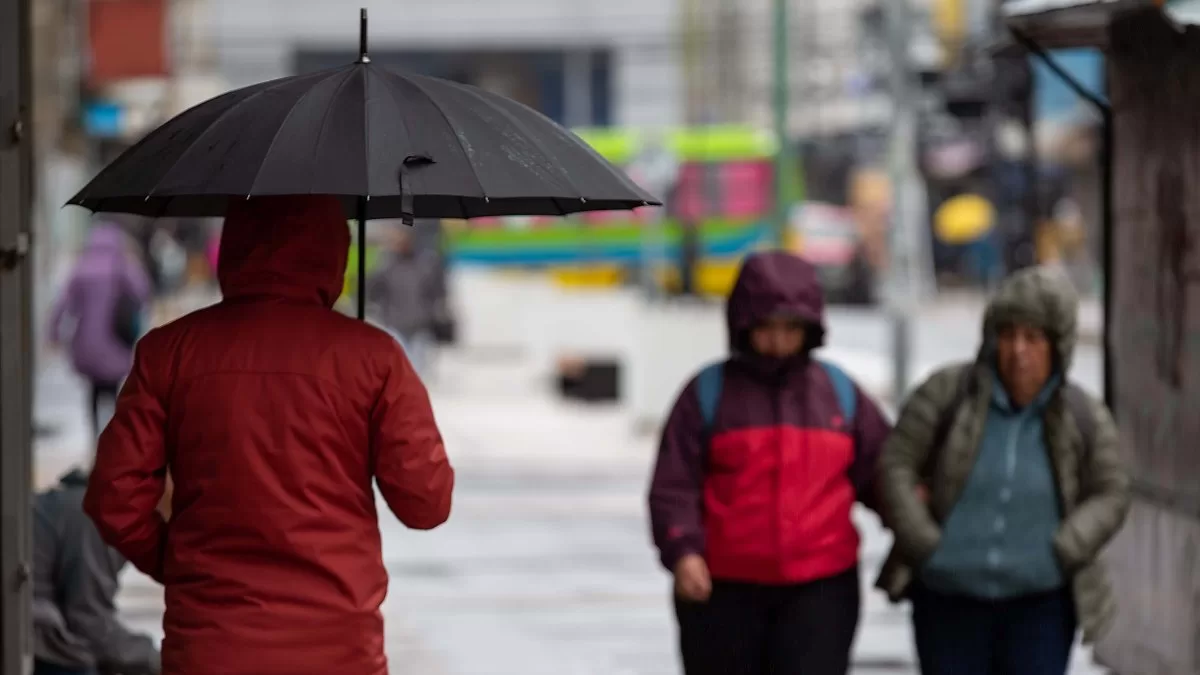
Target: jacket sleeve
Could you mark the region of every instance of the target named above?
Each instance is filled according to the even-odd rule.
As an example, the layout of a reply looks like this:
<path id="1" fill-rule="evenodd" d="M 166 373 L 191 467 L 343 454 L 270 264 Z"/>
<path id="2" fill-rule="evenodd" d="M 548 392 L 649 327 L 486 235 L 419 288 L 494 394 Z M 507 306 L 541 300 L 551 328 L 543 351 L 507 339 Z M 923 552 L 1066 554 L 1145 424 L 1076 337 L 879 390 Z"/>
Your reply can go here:
<path id="1" fill-rule="evenodd" d="M 891 425 L 874 401 L 857 386 L 857 399 L 853 433 L 855 445 L 855 457 L 850 469 L 850 478 L 856 490 L 858 500 L 873 511 L 879 512 L 878 495 L 878 486 L 875 480 L 880 456 L 891 429 Z"/>
<path id="2" fill-rule="evenodd" d="M 896 548 L 902 558 L 911 565 L 920 565 L 936 550 L 942 534 L 928 507 L 918 498 L 917 487 L 922 479 L 921 474 L 930 456 L 943 410 L 953 404 L 961 374 L 960 369 L 952 368 L 936 372 L 909 396 L 902 409 L 896 424 L 884 445 L 877 474 L 878 492 L 885 523 L 894 533 Z"/>
<path id="3" fill-rule="evenodd" d="M 72 630 L 87 640 L 101 667 L 126 675 L 156 675 L 161 672 L 161 661 L 159 652 L 150 636 L 133 633 L 118 621 L 115 600 L 118 589 L 118 576 L 124 561 L 106 546 L 94 528 L 87 528 L 82 547 L 81 568 L 75 581 L 78 590 L 73 604 L 67 608 L 65 617 Z"/>
<path id="4" fill-rule="evenodd" d="M 660 552 L 660 560 L 666 569 L 673 572 L 678 560 L 688 554 L 703 554 L 705 549 L 705 534 L 703 524 L 703 493 L 706 434 L 693 380 L 681 393 L 670 414 L 664 428 L 649 491 L 649 510 L 653 539 Z"/>
<path id="5" fill-rule="evenodd" d="M 1054 545 L 1060 561 L 1066 571 L 1075 571 L 1095 560 L 1103 548 L 1121 528 L 1130 508 L 1130 475 L 1121 458 L 1119 432 L 1107 408 L 1099 401 L 1090 399 L 1095 428 L 1092 448 L 1084 455 L 1084 461 L 1081 465 L 1080 502 L 1061 525 L 1055 537 Z"/>
<path id="6" fill-rule="evenodd" d="M 383 496 L 394 515 L 406 526 L 416 529 L 432 529 L 444 523 L 450 515 L 455 474 L 447 457 L 442 437 L 435 420 L 427 391 L 399 345 L 389 339 L 385 381 L 371 415 L 371 446 L 375 479 Z"/>
<path id="7" fill-rule="evenodd" d="M 167 460 L 165 445 L 166 413 L 164 403 L 165 387 L 158 372 L 151 346 L 157 342 L 159 334 L 152 330 L 136 346 L 132 370 L 120 392 L 113 417 L 100 437 L 83 507 L 95 524 L 103 539 L 145 574 L 161 582 L 166 524 L 156 509 L 164 491 Z"/>

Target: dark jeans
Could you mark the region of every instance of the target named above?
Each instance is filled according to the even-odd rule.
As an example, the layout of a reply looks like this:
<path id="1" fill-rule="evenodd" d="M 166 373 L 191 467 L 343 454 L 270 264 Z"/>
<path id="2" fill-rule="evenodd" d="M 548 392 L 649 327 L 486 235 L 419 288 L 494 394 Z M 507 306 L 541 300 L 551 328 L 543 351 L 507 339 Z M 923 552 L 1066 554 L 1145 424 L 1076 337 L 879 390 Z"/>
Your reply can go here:
<path id="1" fill-rule="evenodd" d="M 858 572 L 856 568 L 830 578 L 789 586 L 777 586 L 715 581 L 711 598 L 707 603 L 695 603 L 675 598 L 684 673 L 689 675 L 845 675 L 849 670 L 850 653 L 859 618 L 860 592 Z"/>
<path id="2" fill-rule="evenodd" d="M 96 671 L 91 669 L 80 669 L 70 668 L 50 663 L 40 660 L 35 660 L 33 675 L 95 675 Z"/>
<path id="3" fill-rule="evenodd" d="M 1067 671 L 1077 625 L 1072 596 L 1065 590 L 994 601 L 941 594 L 917 585 L 912 592 L 912 616 L 917 651 L 923 675 L 1062 675 Z"/>
<path id="4" fill-rule="evenodd" d="M 91 394 L 90 405 L 91 421 L 93 432 L 93 438 L 98 437 L 103 428 L 100 422 L 100 407 L 103 402 L 107 402 L 114 406 L 119 391 L 120 385 L 115 383 L 106 383 L 93 381 L 91 384 Z"/>

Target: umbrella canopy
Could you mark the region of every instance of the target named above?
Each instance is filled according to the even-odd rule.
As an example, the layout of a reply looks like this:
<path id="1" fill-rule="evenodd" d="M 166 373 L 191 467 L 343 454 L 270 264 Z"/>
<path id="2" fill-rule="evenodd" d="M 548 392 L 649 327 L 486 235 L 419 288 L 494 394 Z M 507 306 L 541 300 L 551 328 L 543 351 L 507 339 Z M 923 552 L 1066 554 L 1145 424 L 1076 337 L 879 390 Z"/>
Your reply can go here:
<path id="1" fill-rule="evenodd" d="M 535 110 L 504 97 L 474 87 L 431 77 L 401 74 L 371 63 L 367 50 L 367 13 L 363 8 L 360 23 L 360 58 L 356 63 L 328 71 L 283 78 L 232 91 L 191 108 L 159 127 L 118 157 L 68 202 L 98 212 L 130 213 L 153 217 L 175 216 L 222 217 L 231 199 L 306 194 L 341 196 L 348 215 L 359 221 L 358 315 L 365 315 L 365 221 L 397 217 L 411 225 L 414 218 L 461 218 L 514 215 L 564 215 L 582 211 L 630 209 L 660 203 L 575 135 Z"/>
<path id="2" fill-rule="evenodd" d="M 625 209 L 661 204 L 575 135 L 535 110 L 497 94 L 443 79 L 398 73 L 371 63 L 366 51 L 364 13 L 360 61 L 341 68 L 279 79 L 232 91 L 191 108 L 155 130 L 112 162 L 69 202 L 96 211 L 133 213 L 150 216 L 222 216 L 230 198 L 294 194 L 326 194 L 344 197 L 348 215 L 355 218 L 465 218 L 510 215 L 563 215 L 580 211 Z"/>

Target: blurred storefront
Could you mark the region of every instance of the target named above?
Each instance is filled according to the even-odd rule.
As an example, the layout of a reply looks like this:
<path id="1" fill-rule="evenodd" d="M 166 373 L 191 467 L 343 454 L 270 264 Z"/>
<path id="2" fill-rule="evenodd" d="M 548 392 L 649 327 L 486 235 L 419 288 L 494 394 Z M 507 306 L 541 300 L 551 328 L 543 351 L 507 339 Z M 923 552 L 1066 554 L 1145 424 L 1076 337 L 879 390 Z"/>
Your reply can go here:
<path id="1" fill-rule="evenodd" d="M 372 56 L 406 69 L 470 82 L 510 95 L 573 127 L 606 124 L 654 126 L 672 123 L 681 117 L 677 51 L 670 39 L 677 18 L 674 4 L 619 0 L 598 4 L 584 0 L 526 0 L 486 3 L 463 0 L 442 0 L 431 3 L 366 3 L 371 13 L 370 44 Z M 285 11 L 271 0 L 207 0 L 220 72 L 233 87 L 353 60 L 357 43 L 357 13 L 344 4 L 307 0 L 292 0 Z"/>
<path id="2" fill-rule="evenodd" d="M 562 124 L 607 125 L 611 123 L 613 108 L 612 77 L 612 51 L 607 49 L 457 49 L 397 50 L 373 48 L 371 52 L 372 61 L 407 72 L 449 79 L 480 87 L 516 100 L 538 110 Z M 321 50 L 302 48 L 296 51 L 294 72 L 305 73 L 335 67 L 354 60 L 357 56 L 352 46 L 339 50 Z M 585 91 L 579 91 L 578 84 L 584 85 Z"/>
<path id="3" fill-rule="evenodd" d="M 1128 446 L 1125 458 L 1132 470 L 1135 499 L 1127 523 L 1107 550 L 1118 608 L 1113 628 L 1096 650 L 1104 663 L 1123 675 L 1191 675 L 1200 671 L 1200 570 L 1195 563 L 1200 544 L 1200 495 L 1194 439 L 1200 431 L 1194 410 L 1200 397 L 1200 362 L 1191 348 L 1200 336 L 1200 295 L 1195 291 L 1200 278 L 1195 258 L 1200 230 L 1200 196 L 1196 191 L 1200 136 L 1194 120 L 1195 104 L 1200 104 L 1200 33 L 1188 3 L 1152 0 L 1079 1 L 1069 10 L 1027 0 L 1011 3 L 1009 22 L 1030 40 L 1048 47 L 1092 46 L 1105 48 L 1111 147 L 1112 224 L 1107 255 L 1109 292 L 1106 309 L 1106 374 L 1109 403 Z"/>
<path id="4" fill-rule="evenodd" d="M 206 0 L 90 0 L 81 5 L 79 40 L 79 95 L 73 123 L 79 130 L 82 143 L 74 157 L 64 157 L 55 170 L 64 176 L 46 189 L 47 207 L 61 205 L 91 175 L 160 124 L 193 105 L 226 91 L 226 83 L 214 71 L 214 61 L 207 34 Z M 148 263 L 157 258 L 150 253 L 164 241 L 159 231 L 166 231 L 196 257 L 204 252 L 206 223 L 165 221 L 154 223 L 142 219 L 122 218 L 142 243 Z M 67 252 L 77 245 L 90 217 L 80 209 L 66 209 L 55 215 L 60 238 L 70 243 L 62 247 Z M 154 280 L 163 283 L 165 275 L 158 265 L 151 264 Z"/>

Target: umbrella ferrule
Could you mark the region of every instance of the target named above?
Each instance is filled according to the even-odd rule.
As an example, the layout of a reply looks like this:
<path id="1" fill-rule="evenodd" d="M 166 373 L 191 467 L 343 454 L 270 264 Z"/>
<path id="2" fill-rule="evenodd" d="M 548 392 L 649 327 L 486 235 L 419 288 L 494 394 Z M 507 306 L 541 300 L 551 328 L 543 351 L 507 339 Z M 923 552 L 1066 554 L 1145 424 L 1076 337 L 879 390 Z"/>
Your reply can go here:
<path id="1" fill-rule="evenodd" d="M 360 8 L 360 55 L 357 62 L 361 64 L 366 64 L 371 62 L 368 52 L 368 16 L 366 8 Z"/>

